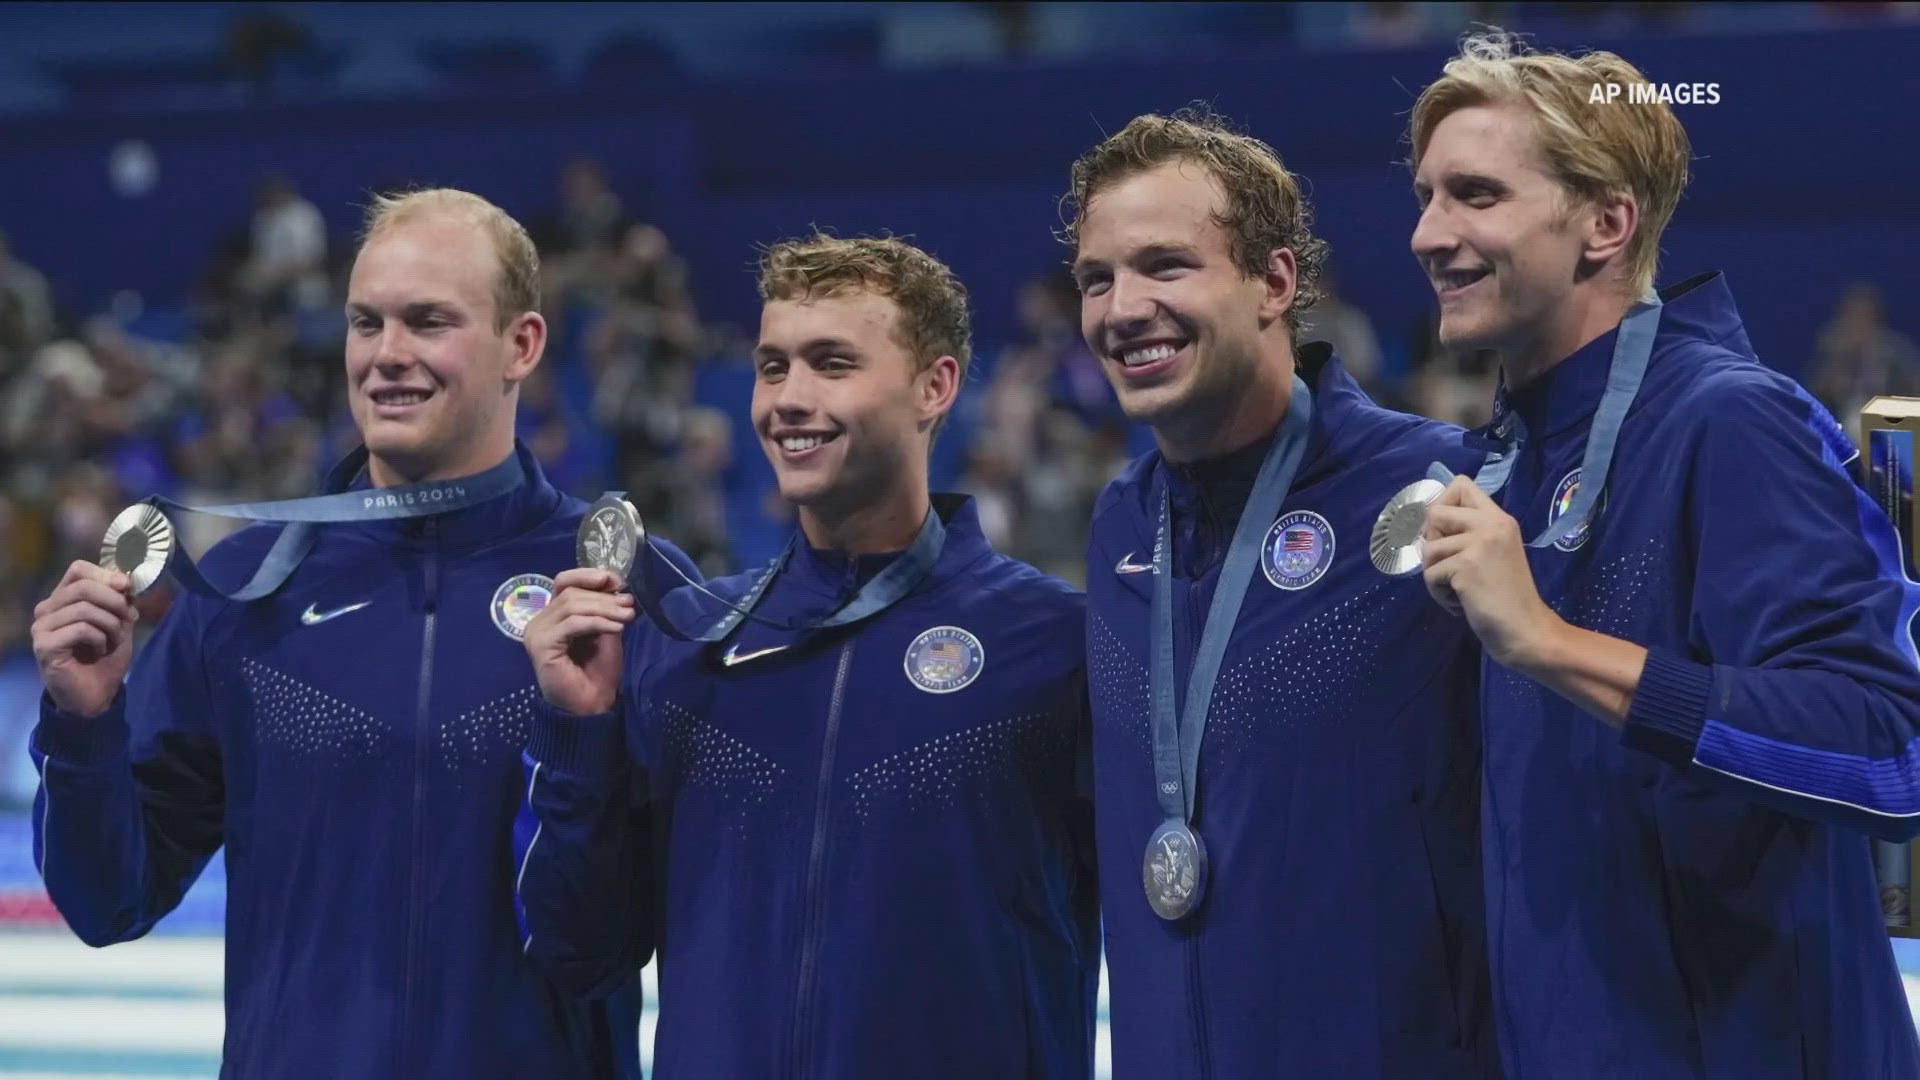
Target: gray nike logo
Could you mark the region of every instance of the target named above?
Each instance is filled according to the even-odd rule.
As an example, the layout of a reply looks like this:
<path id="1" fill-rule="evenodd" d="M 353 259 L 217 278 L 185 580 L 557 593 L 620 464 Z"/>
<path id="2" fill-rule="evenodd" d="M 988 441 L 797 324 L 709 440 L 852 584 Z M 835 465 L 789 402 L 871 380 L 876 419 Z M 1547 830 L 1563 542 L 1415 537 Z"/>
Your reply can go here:
<path id="1" fill-rule="evenodd" d="M 1134 553 L 1130 551 L 1118 561 L 1115 567 L 1115 572 L 1119 574 L 1126 574 L 1150 572 L 1154 569 L 1150 563 L 1136 563 L 1132 561 Z"/>
<path id="2" fill-rule="evenodd" d="M 311 626 L 319 624 L 344 614 L 369 606 L 370 600 L 357 603 L 324 612 L 318 612 L 316 604 L 311 604 L 300 616 L 301 623 L 306 626 Z"/>
<path id="3" fill-rule="evenodd" d="M 762 649 L 743 655 L 738 654 L 738 646 L 736 642 L 722 657 L 723 665 L 731 666 L 751 660 L 756 658 L 785 650 L 789 646 L 779 645 Z"/>

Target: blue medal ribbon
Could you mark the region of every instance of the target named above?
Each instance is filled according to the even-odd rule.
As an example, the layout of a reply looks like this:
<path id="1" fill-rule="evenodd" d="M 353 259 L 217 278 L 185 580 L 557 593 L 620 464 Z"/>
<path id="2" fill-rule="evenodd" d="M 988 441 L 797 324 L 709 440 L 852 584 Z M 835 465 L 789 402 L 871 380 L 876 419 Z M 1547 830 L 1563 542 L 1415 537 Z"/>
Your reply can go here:
<path id="1" fill-rule="evenodd" d="M 481 473 L 455 479 L 347 491 L 364 468 L 370 454 L 363 445 L 334 465 L 323 483 L 325 494 L 290 500 L 195 507 L 164 496 L 150 496 L 144 503 L 180 511 L 260 522 L 287 523 L 250 580 L 236 591 L 222 589 L 207 580 L 184 550 L 175 546 L 167 568 L 188 590 L 209 597 L 248 602 L 269 595 L 287 580 L 314 545 L 317 524 L 365 522 L 423 517 L 463 509 L 504 496 L 520 487 L 527 477 L 516 450 L 497 465 Z"/>
<path id="2" fill-rule="evenodd" d="M 1287 414 L 1271 443 L 1234 532 L 1195 654 L 1182 710 L 1176 700 L 1172 602 L 1172 564 L 1169 539 L 1170 498 L 1164 478 L 1160 483 L 1159 516 L 1152 561 L 1154 580 L 1151 610 L 1151 689 L 1153 760 L 1158 803 L 1168 823 L 1191 824 L 1195 805 L 1199 754 L 1216 678 L 1267 533 L 1277 516 L 1306 452 L 1311 424 L 1312 398 L 1309 388 L 1296 375 Z"/>
<path id="3" fill-rule="evenodd" d="M 1603 493 L 1622 426 L 1645 377 L 1659 323 L 1662 301 L 1656 297 L 1634 305 L 1620 323 L 1609 367 L 1606 387 L 1594 416 L 1583 457 L 1579 485 L 1571 507 L 1526 545 L 1542 549 L 1562 540 L 1584 527 Z M 1490 497 L 1503 489 L 1529 432 L 1521 416 L 1504 408 L 1504 385 L 1492 435 L 1502 443 L 1501 450 L 1483 464 L 1473 480 Z M 1429 478 L 1449 484 L 1455 475 L 1441 462 L 1433 462 L 1428 471 Z"/>
<path id="4" fill-rule="evenodd" d="M 810 633 L 858 622 L 882 612 L 905 597 L 931 574 L 945 545 L 946 529 L 937 510 L 930 506 L 925 520 L 911 545 L 836 609 L 820 618 L 782 622 L 753 615 L 753 610 L 790 559 L 796 539 L 790 539 L 786 547 L 771 561 L 738 604 L 729 601 L 688 578 L 686 583 L 728 609 L 722 617 L 702 632 L 689 633 L 674 623 L 661 606 L 651 582 L 648 567 L 650 557 L 659 555 L 649 534 L 645 540 L 646 551 L 638 552 L 635 565 L 639 588 L 635 592 L 635 600 L 659 630 L 675 641 L 710 643 L 725 639 L 747 618 L 783 631 Z M 658 556 L 672 568 L 672 561 Z"/>

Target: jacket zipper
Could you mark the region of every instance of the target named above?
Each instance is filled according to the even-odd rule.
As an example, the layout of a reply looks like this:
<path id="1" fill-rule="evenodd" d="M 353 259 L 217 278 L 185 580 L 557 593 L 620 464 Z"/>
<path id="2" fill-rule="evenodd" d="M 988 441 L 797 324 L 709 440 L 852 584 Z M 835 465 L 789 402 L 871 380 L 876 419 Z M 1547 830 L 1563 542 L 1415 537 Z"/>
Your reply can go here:
<path id="1" fill-rule="evenodd" d="M 814 994 L 823 903 L 820 894 L 828 831 L 828 814 L 840 717 L 853 644 L 850 638 L 842 647 L 834 682 L 822 748 L 812 838 L 803 896 L 801 950 L 794 1006 L 791 1067 L 791 1076 L 798 1078 L 806 1075 L 813 1042 L 809 1028 L 811 999 Z"/>
<path id="2" fill-rule="evenodd" d="M 1198 932 L 1190 932 L 1185 942 L 1186 963 L 1188 982 L 1188 996 L 1198 1076 L 1201 1080 L 1208 1080 L 1212 1077 L 1211 1058 L 1204 999 L 1204 980 L 1201 975 L 1201 962 Z"/>
<path id="3" fill-rule="evenodd" d="M 422 521 L 424 548 L 424 612 L 421 660 L 418 686 L 410 882 L 407 900 L 408 916 L 401 1015 L 401 1075 L 422 1075 L 426 1067 L 412 1068 L 413 1035 L 416 1028 L 416 977 L 425 905 L 421 899 L 426 818 L 428 757 L 431 741 L 430 705 L 437 608 L 437 521 L 429 516 Z"/>
<path id="4" fill-rule="evenodd" d="M 1214 578 L 1214 589 L 1202 590 L 1201 585 L 1207 576 L 1217 570 L 1222 562 L 1218 529 L 1214 527 L 1212 506 L 1202 496 L 1198 501 L 1206 518 L 1205 523 L 1197 523 L 1194 535 L 1197 549 L 1203 537 L 1206 544 L 1204 565 L 1197 561 L 1189 568 L 1192 574 L 1187 584 L 1185 629 L 1186 663 L 1177 667 L 1177 691 L 1183 700 L 1213 596 L 1218 587 L 1218 578 Z M 1199 934 L 1196 928 L 1188 926 L 1183 948 L 1187 980 L 1187 995 L 1198 1080 L 1211 1080 L 1212 1074 L 1210 1049 L 1206 1019 Z M 1210 703 L 1181 700 L 1181 709 L 1207 709 Z M 1203 917 L 1198 913 L 1188 915 L 1189 922 Z M 1195 791 L 1196 820 L 1193 827 L 1198 828 L 1197 795 Z"/>

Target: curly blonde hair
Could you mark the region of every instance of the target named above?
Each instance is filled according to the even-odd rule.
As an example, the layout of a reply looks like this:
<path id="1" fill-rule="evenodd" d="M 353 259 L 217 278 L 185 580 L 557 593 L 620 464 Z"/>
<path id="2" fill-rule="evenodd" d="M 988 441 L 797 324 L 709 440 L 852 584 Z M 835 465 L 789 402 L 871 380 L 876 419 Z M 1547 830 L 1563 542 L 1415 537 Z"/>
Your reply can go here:
<path id="1" fill-rule="evenodd" d="M 944 355 L 957 359 L 963 380 L 970 360 L 971 340 L 967 290 L 948 267 L 920 248 L 891 237 L 837 237 L 818 231 L 807 237 L 780 241 L 763 249 L 759 266 L 759 289 L 762 301 L 803 300 L 865 292 L 891 299 L 899 307 L 898 339 L 921 371 Z"/>
<path id="2" fill-rule="evenodd" d="M 1062 201 L 1072 209 L 1062 238 L 1076 245 L 1091 201 L 1101 191 L 1138 174 L 1172 162 L 1194 162 L 1210 172 L 1224 192 L 1225 204 L 1214 220 L 1227 233 L 1235 263 L 1248 278 L 1266 275 L 1272 250 L 1284 247 L 1293 253 L 1296 266 L 1296 296 L 1286 316 L 1288 327 L 1298 335 L 1301 313 L 1321 299 L 1320 280 L 1328 250 L 1326 242 L 1312 235 L 1312 214 L 1298 181 L 1269 144 L 1241 132 L 1204 105 L 1193 105 L 1168 115 L 1142 114 L 1079 157 L 1071 167 L 1069 192 Z"/>

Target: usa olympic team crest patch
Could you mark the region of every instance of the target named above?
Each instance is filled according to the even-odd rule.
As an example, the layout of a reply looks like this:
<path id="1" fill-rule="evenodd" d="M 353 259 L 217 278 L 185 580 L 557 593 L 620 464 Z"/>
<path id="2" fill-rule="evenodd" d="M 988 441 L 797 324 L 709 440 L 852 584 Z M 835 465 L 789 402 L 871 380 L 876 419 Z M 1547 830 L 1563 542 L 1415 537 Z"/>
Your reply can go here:
<path id="1" fill-rule="evenodd" d="M 906 652 L 904 663 L 905 673 L 912 683 L 925 692 L 940 694 L 955 692 L 972 683 L 984 668 L 984 649 L 976 636 L 964 629 L 952 626 L 939 626 L 924 631 L 914 639 Z"/>
<path id="2" fill-rule="evenodd" d="M 490 610 L 495 625 L 503 634 L 516 641 L 523 641 L 526 625 L 552 600 L 554 579 L 538 574 L 527 574 L 509 578 L 498 587 L 491 601 Z"/>
<path id="3" fill-rule="evenodd" d="M 1335 548 L 1335 534 L 1325 518 L 1315 512 L 1302 510 L 1288 513 L 1277 519 L 1266 535 L 1261 554 L 1262 569 L 1270 582 L 1276 587 L 1287 590 L 1304 589 L 1321 579 L 1331 564 Z"/>

